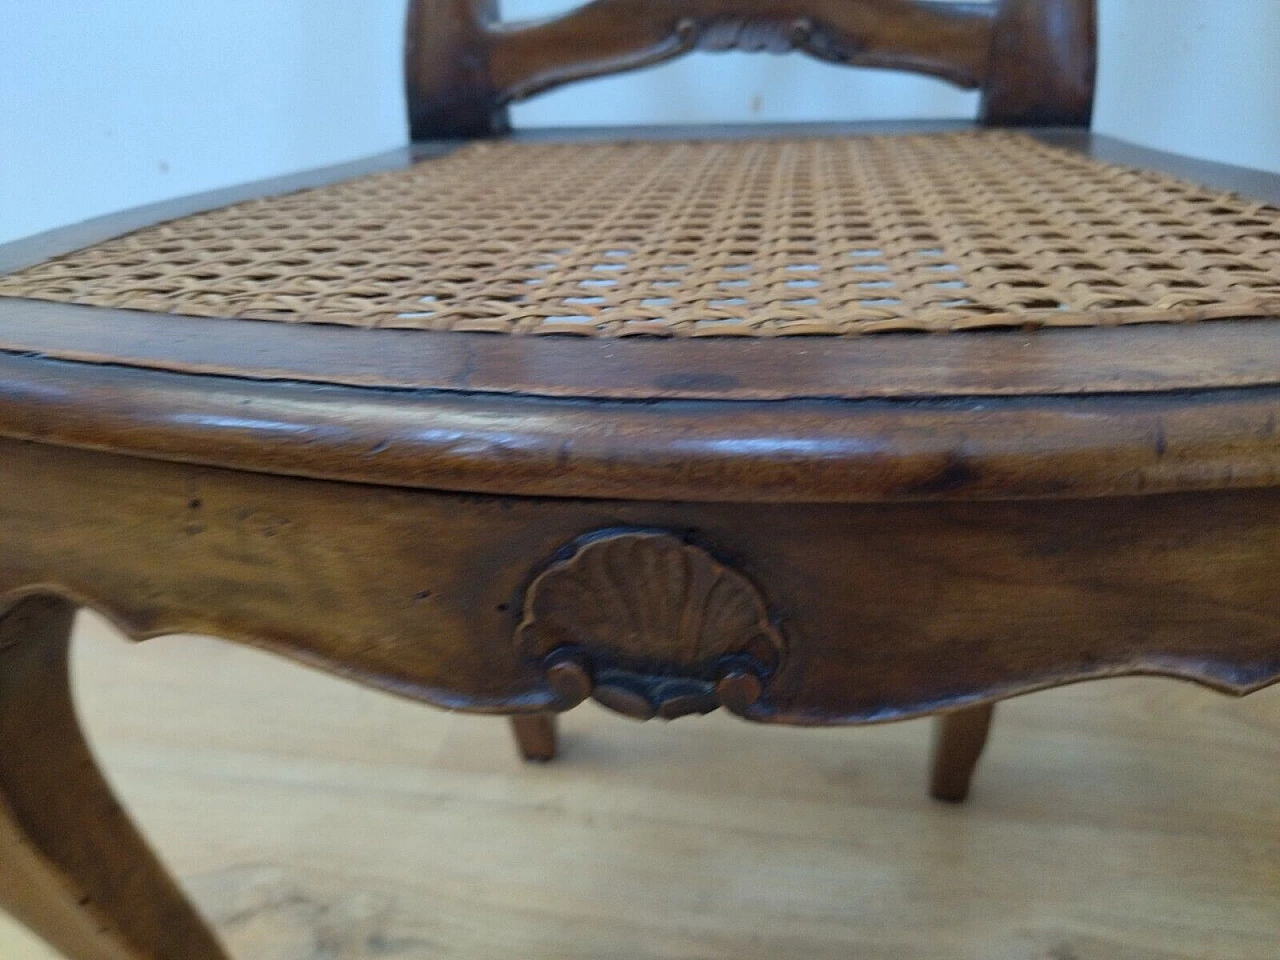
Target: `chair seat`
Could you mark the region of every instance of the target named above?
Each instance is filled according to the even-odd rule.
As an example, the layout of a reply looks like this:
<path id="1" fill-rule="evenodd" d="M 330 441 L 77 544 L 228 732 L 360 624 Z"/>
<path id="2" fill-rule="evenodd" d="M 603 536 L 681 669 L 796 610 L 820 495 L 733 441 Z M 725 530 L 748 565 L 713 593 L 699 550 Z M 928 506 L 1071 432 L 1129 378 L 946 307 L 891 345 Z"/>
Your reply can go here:
<path id="1" fill-rule="evenodd" d="M 904 331 L 953 332 L 991 328 L 1084 327 L 1280 316 L 1280 209 L 1154 172 L 1108 163 L 1015 132 L 967 131 L 910 135 L 601 143 L 478 142 L 412 166 L 295 193 L 250 201 L 163 223 L 0 277 L 0 295 L 180 315 L 424 330 L 526 335 L 709 337 L 838 336 Z"/>
<path id="2" fill-rule="evenodd" d="M 1183 161 L 1087 135 L 954 130 L 890 135 L 806 130 L 804 136 L 704 139 L 553 142 L 519 138 L 462 145 L 431 144 L 358 164 L 119 215 L 0 249 L 0 429 L 5 435 L 215 466 L 407 487 L 503 495 L 776 503 L 1109 495 L 1258 486 L 1280 474 L 1273 392 L 1280 383 L 1280 205 L 1280 178 Z"/>

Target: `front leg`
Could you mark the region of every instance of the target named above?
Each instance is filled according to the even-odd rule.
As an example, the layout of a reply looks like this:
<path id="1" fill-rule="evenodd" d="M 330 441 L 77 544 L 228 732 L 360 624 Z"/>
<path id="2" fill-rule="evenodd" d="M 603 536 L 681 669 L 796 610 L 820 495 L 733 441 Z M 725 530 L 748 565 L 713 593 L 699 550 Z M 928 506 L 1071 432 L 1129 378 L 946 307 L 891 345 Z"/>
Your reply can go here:
<path id="1" fill-rule="evenodd" d="M 59 598 L 39 596 L 19 601 L 0 618 L 0 904 L 72 960 L 227 960 L 225 953 L 129 820 L 100 773 L 81 732 L 71 698 L 68 654 L 74 607 Z"/>

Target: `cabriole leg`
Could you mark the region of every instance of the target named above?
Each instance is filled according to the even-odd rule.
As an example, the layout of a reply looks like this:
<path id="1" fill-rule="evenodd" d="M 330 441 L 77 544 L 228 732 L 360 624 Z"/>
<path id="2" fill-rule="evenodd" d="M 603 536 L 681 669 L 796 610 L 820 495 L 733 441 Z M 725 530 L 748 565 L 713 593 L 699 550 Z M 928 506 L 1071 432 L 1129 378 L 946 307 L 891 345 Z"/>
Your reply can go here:
<path id="1" fill-rule="evenodd" d="M 68 654 L 74 607 L 53 597 L 33 597 L 18 602 L 0 618 L 0 905 L 72 960 L 227 960 L 226 954 L 130 822 L 104 780 L 81 733 L 71 698 Z"/>

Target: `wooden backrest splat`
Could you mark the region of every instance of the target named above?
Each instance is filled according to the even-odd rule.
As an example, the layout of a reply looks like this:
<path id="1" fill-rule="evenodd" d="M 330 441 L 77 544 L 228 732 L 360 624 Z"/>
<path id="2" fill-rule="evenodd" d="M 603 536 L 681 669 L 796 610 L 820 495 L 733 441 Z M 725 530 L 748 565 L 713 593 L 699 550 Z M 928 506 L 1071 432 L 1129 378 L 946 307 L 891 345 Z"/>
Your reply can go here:
<path id="1" fill-rule="evenodd" d="M 996 19 L 980 118 L 984 124 L 995 126 L 1090 126 L 1093 110 L 1097 41 L 1096 0 L 1003 0 Z"/>
<path id="2" fill-rule="evenodd" d="M 656 64 L 695 50 L 800 51 L 829 62 L 921 72 L 984 91 L 982 121 L 991 125 L 1088 125 L 1092 107 L 1095 48 L 1095 0 L 996 0 L 952 4 L 935 0 L 592 0 L 561 16 L 534 22 L 500 23 L 496 0 L 410 0 L 406 73 L 413 139 L 483 136 L 507 129 L 506 104 L 570 82 Z"/>
<path id="3" fill-rule="evenodd" d="M 405 76 L 410 128 L 413 140 L 483 136 L 503 132 L 508 128 L 506 111 L 489 77 L 491 31 L 497 20 L 499 0 L 410 0 L 407 25 Z"/>

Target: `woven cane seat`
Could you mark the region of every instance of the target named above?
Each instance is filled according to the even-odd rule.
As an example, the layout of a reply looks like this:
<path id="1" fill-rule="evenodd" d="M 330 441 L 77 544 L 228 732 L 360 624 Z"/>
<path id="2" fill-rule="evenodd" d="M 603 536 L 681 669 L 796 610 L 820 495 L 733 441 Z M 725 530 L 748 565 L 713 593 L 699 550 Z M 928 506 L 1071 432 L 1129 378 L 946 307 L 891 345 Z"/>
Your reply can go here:
<path id="1" fill-rule="evenodd" d="M 969 131 L 923 135 L 622 143 L 476 143 L 411 167 L 235 205 L 160 224 L 0 277 L 0 295 L 177 315 L 505 335 L 716 337 L 826 336 L 1165 323 L 1280 315 L 1280 209 L 1147 170 L 1109 164 L 1015 132 Z"/>

